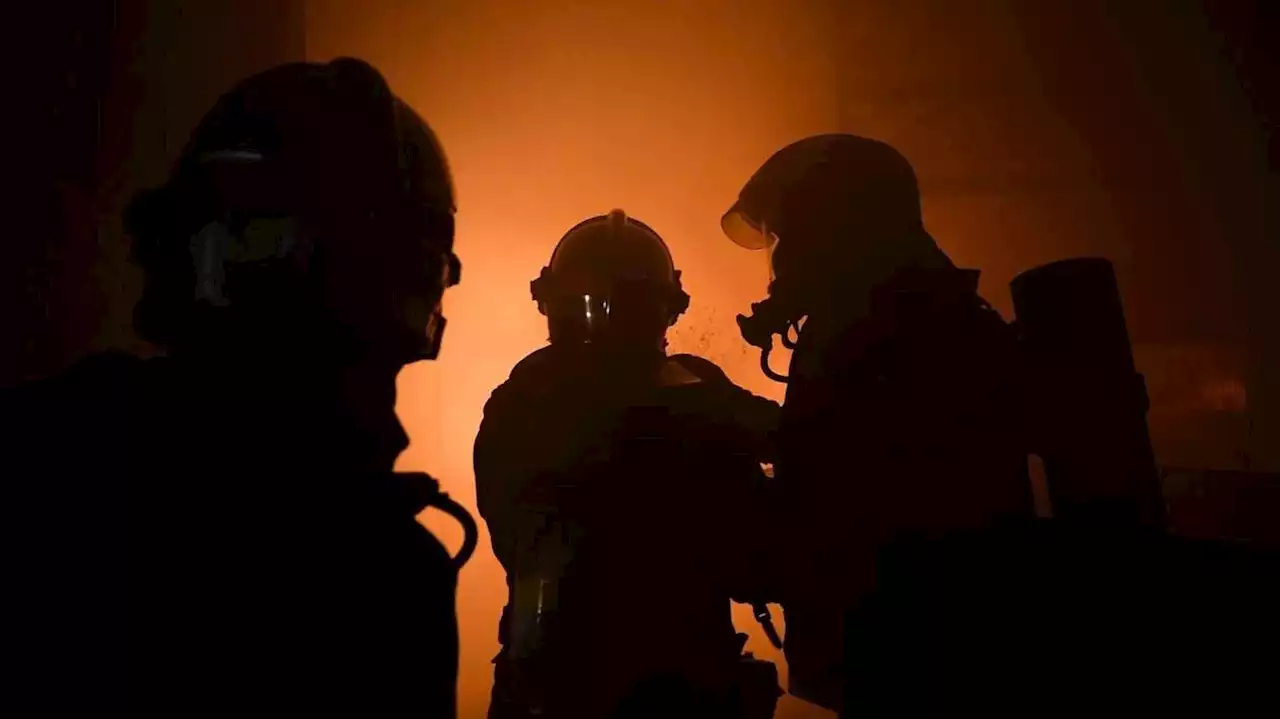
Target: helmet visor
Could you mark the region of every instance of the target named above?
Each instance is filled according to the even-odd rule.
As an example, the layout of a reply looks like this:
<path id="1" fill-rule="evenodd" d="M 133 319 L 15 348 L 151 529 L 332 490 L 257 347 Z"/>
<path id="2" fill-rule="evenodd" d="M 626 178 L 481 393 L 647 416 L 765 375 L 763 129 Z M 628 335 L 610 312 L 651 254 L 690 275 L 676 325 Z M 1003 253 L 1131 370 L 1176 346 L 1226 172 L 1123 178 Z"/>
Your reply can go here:
<path id="1" fill-rule="evenodd" d="M 548 302 L 546 308 L 552 331 L 553 341 L 576 342 L 600 342 L 609 335 L 611 323 L 611 309 L 608 295 L 582 293 L 560 296 Z"/>
<path id="2" fill-rule="evenodd" d="M 779 237 L 770 230 L 765 223 L 752 220 L 741 208 L 741 203 L 737 203 L 722 219 L 721 225 L 725 235 L 740 246 L 753 251 L 765 250 L 764 259 L 768 273 L 768 279 L 771 283 L 775 278 L 773 267 L 773 256 L 779 243 Z"/>
<path id="3" fill-rule="evenodd" d="M 592 338 L 602 337 L 608 333 L 610 325 L 610 304 L 608 298 L 598 295 L 583 294 L 580 318 L 586 331 L 587 337 Z"/>
<path id="4" fill-rule="evenodd" d="M 750 250 L 759 250 L 768 248 L 775 239 L 766 229 L 762 223 L 754 220 L 744 211 L 739 201 L 722 217 L 721 224 L 722 230 L 726 236 L 736 244 Z"/>

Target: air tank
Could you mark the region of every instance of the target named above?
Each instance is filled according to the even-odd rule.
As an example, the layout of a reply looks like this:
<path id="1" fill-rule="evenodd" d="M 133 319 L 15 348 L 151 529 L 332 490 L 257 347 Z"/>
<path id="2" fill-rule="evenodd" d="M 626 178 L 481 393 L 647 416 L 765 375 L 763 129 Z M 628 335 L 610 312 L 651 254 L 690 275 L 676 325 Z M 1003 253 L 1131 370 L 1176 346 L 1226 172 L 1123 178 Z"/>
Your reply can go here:
<path id="1" fill-rule="evenodd" d="M 1059 261 L 1024 272 L 1012 281 L 1011 288 L 1027 377 L 1026 394 L 1032 437 L 1030 450 L 1043 461 L 1054 517 L 1111 523 L 1163 525 L 1165 508 L 1147 424 L 1148 399 L 1144 379 L 1136 370 L 1113 264 L 1103 258 L 1079 258 Z"/>

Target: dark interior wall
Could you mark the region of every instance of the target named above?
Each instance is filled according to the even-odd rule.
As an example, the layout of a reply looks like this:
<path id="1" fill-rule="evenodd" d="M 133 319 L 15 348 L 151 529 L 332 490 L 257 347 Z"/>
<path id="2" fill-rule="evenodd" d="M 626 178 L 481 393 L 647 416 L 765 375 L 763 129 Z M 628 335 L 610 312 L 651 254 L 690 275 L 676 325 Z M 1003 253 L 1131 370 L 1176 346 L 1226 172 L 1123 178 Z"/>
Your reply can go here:
<path id="1" fill-rule="evenodd" d="M 1272 314 L 1280 299 L 1274 277 L 1278 258 L 1276 171 L 1271 141 L 1274 117 L 1261 110 L 1267 91 L 1259 85 L 1262 38 L 1254 34 L 1276 16 L 1273 3 L 1238 0 L 1135 0 L 1116 4 L 1092 0 L 1072 3 L 1016 3 L 1017 18 L 1051 103 L 1091 148 L 1098 182 L 1110 195 L 1114 218 L 1130 255 L 1120 267 L 1132 332 L 1148 376 L 1169 375 L 1168 394 L 1177 406 L 1152 406 L 1153 437 L 1168 461 L 1201 466 L 1280 468 L 1276 394 L 1279 325 Z"/>
<path id="2" fill-rule="evenodd" d="M 1256 188 L 1263 211 L 1256 219 L 1262 226 L 1261 232 L 1249 233 L 1241 254 L 1245 258 L 1241 265 L 1250 333 L 1250 368 L 1253 414 L 1251 429 L 1254 462 L 1259 468 L 1280 470 L 1280 325 L 1275 308 L 1280 306 L 1280 282 L 1275 281 L 1280 268 L 1280 146 L 1277 142 L 1277 121 L 1280 117 L 1280 67 L 1275 28 L 1280 26 L 1280 4 L 1263 0 L 1204 0 L 1205 18 L 1211 34 L 1212 46 L 1246 99 L 1260 136 L 1261 151 L 1258 157 L 1262 177 Z"/>
<path id="3" fill-rule="evenodd" d="M 8 67 L 23 67 L 25 71 L 11 74 L 19 83 L 6 89 L 5 128 L 11 150 L 5 169 L 4 213 L 7 219 L 6 262 L 0 263 L 0 310 L 4 340 L 0 348 L 0 385 L 51 370 L 61 347 L 87 323 L 78 316 L 65 316 L 60 290 L 71 250 L 66 238 L 74 233 L 82 236 L 81 244 L 93 241 L 93 232 L 86 232 L 96 179 L 94 158 L 99 144 L 98 102 L 105 97 L 110 80 L 111 30 L 115 18 L 111 3 L 52 3 L 24 7 L 26 21 L 9 25 L 14 34 L 6 43 Z"/>
<path id="4" fill-rule="evenodd" d="M 1019 272 L 1040 263 L 1082 254 L 1104 255 L 1115 263 L 1139 360 L 1153 392 L 1153 435 L 1164 462 L 1225 467 L 1245 464 L 1279 466 L 1276 412 L 1277 325 L 1269 308 L 1278 307 L 1275 155 L 1270 144 L 1274 67 L 1260 34 L 1275 11 L 1249 0 L 970 0 L 919 0 L 906 3 L 842 2 L 842 121 L 848 130 L 884 138 L 902 149 L 920 170 L 927 221 L 955 260 L 984 270 L 983 293 L 1011 315 L 1007 284 Z"/>
<path id="5" fill-rule="evenodd" d="M 10 261 L 3 266 L 4 336 L 10 339 L 0 357 L 0 385 L 49 374 L 89 352 L 109 347 L 143 350 L 131 332 L 131 312 L 138 293 L 139 277 L 127 261 L 127 246 L 118 223 L 119 210 L 136 189 L 159 182 L 202 113 L 233 82 L 257 70 L 304 55 L 304 0 L 124 0 L 88 2 L 61 1 L 31 4 L 23 9 L 14 61 L 23 68 L 26 113 L 6 172 L 19 190 L 7 198 L 14 224 Z"/>
<path id="6" fill-rule="evenodd" d="M 907 3 L 841 2 L 841 84 L 844 127 L 883 138 L 902 148 L 919 166 L 927 211 L 956 237 L 939 237 L 956 254 L 983 258 L 994 299 L 1006 307 L 1004 283 L 1028 265 L 1086 251 L 1104 254 L 1115 261 L 1123 283 L 1136 342 L 1237 341 L 1246 337 L 1244 269 L 1252 265 L 1249 248 L 1263 237 L 1264 186 L 1270 174 L 1264 133 L 1244 91 L 1244 79 L 1227 54 L 1249 39 L 1223 36 L 1201 4 L 1192 0 L 971 0 L 919 0 Z M 1247 2 L 1209 2 L 1220 13 L 1236 17 Z"/>

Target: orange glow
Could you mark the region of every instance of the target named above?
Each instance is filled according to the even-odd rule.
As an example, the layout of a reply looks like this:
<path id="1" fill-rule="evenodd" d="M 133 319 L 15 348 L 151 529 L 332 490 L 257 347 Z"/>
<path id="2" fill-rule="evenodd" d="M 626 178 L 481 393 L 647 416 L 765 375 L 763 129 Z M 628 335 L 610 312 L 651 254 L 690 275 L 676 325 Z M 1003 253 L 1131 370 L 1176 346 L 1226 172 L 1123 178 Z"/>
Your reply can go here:
<path id="1" fill-rule="evenodd" d="M 1201 388 L 1201 399 L 1205 406 L 1215 411 L 1232 412 L 1240 413 L 1247 410 L 1247 398 L 1246 385 L 1240 379 L 1232 378 L 1215 383 Z"/>
<path id="2" fill-rule="evenodd" d="M 401 464 L 434 472 L 454 496 L 474 507 L 470 450 L 485 399 L 519 359 L 542 344 L 546 332 L 528 289 L 561 234 L 581 219 L 620 206 L 668 239 L 693 302 L 672 336 L 672 348 L 707 355 L 747 388 L 776 397 L 782 388 L 765 380 L 738 336 L 733 316 L 763 294 L 767 279 L 762 256 L 741 250 L 720 235 L 719 220 L 748 176 L 774 149 L 815 132 L 847 131 L 886 140 L 905 153 L 920 174 L 926 225 L 956 264 L 982 269 L 982 293 L 1003 311 L 1011 307 L 1006 283 L 1026 268 L 1065 257 L 1101 254 L 1116 263 L 1134 342 L 1179 342 L 1198 333 L 1230 342 L 1232 316 L 1223 229 L 1213 219 L 1243 215 L 1245 208 L 1199 191 L 1247 168 L 1241 146 L 1214 143 L 1245 134 L 1214 80 L 1216 44 L 1195 45 L 1173 12 L 1145 6 L 1117 21 L 1111 5 L 926 2 L 890 3 L 874 0 L 367 0 L 308 0 L 306 42 L 310 60 L 351 54 L 372 61 L 437 130 L 453 163 L 459 196 L 458 250 L 465 264 L 464 283 L 445 298 L 450 324 L 440 362 L 411 367 L 402 374 L 399 412 L 413 441 Z M 486 541 L 462 576 L 458 599 L 462 634 L 461 717 L 484 716 L 504 584 Z M 1139 369 L 1151 377 L 1153 436 L 1168 449 L 1187 444 L 1156 420 L 1179 405 L 1155 381 L 1167 364 L 1158 356 L 1139 356 Z M 1225 383 L 1197 402 L 1238 409 L 1245 398 L 1238 384 Z M 752 634 L 751 650 L 777 661 L 742 607 L 737 622 Z M 826 715 L 800 702 L 783 699 L 779 719 Z M 430 518 L 442 539 L 457 546 L 456 528 Z"/>
<path id="3" fill-rule="evenodd" d="M 1152 168 L 1153 159 L 1192 157 L 1169 117 L 1189 117 L 1213 107 L 1204 85 L 1170 59 L 1199 63 L 1191 49 L 1179 56 L 1148 37 L 1146 65 L 1135 61 L 1136 39 L 1109 18 L 1110 10 L 995 3 L 887 3 L 874 0 L 433 0 L 308 1 L 307 55 L 317 61 L 350 54 L 372 61 L 437 130 L 453 163 L 459 198 L 458 250 L 465 266 L 463 284 L 445 297 L 450 326 L 440 362 L 410 367 L 401 375 L 399 411 L 413 441 L 401 465 L 434 472 L 457 499 L 474 507 L 470 451 L 485 399 L 521 357 L 542 344 L 546 331 L 528 289 L 561 234 L 581 219 L 618 207 L 649 224 L 668 240 L 693 300 L 689 313 L 672 332 L 672 349 L 698 352 L 721 364 L 732 378 L 755 391 L 779 398 L 781 388 L 762 377 L 732 318 L 765 292 L 764 257 L 739 249 L 720 234 L 719 220 L 750 173 L 776 148 L 813 132 L 848 131 L 888 141 L 910 158 L 921 177 L 926 225 L 956 264 L 982 269 L 982 293 L 1002 310 L 1010 310 L 1007 284 L 1020 270 L 1065 257 L 1098 254 L 1116 262 L 1132 333 L 1138 343 L 1198 313 L 1225 318 L 1217 292 L 1186 293 L 1183 288 L 1226 277 L 1208 259 L 1222 254 L 1203 218 L 1214 216 L 1210 203 L 1180 190 L 1200 174 Z M 462 638 L 461 717 L 484 716 L 505 583 L 485 541 L 462 577 L 458 598 Z M 1184 227 L 1193 283 L 1168 264 L 1171 233 Z M 752 634 L 751 651 L 780 662 L 741 607 L 737 624 Z M 784 697 L 778 719 L 829 715 Z M 1164 90 L 1154 95 L 1144 72 L 1171 67 Z M 1151 9 L 1151 37 L 1169 39 L 1168 18 Z M 428 519 L 445 543 L 458 543 L 454 526 Z M 1166 94 L 1176 88 L 1187 112 L 1166 113 Z M 1224 404 L 1239 403 L 1239 391 L 1223 387 Z M 1166 400 L 1153 393 L 1153 419 Z M 1139 362 L 1149 375 L 1160 365 Z"/>
<path id="4" fill-rule="evenodd" d="M 408 367 L 400 376 L 399 412 L 412 441 L 400 465 L 437 474 L 451 495 L 474 508 L 471 449 L 486 398 L 520 358 L 543 344 L 547 331 L 528 290 L 561 234 L 583 218 L 619 207 L 650 225 L 668 240 L 692 299 L 691 309 L 671 334 L 673 351 L 695 351 L 720 363 L 732 378 L 758 392 L 780 398 L 781 387 L 765 380 L 739 337 L 733 317 L 764 294 L 767 278 L 760 257 L 736 247 L 720 234 L 719 220 L 752 170 L 775 148 L 805 135 L 835 129 L 836 112 L 822 18 L 782 0 L 744 11 L 740 3 L 556 3 L 536 2 L 352 3 L 312 2 L 308 9 L 308 57 L 317 61 L 347 54 L 366 58 L 386 74 L 393 88 L 428 119 L 446 147 L 456 178 L 459 205 L 457 250 L 464 264 L 463 283 L 445 296 L 449 328 L 439 362 Z M 482 717 L 487 706 L 499 613 L 506 596 L 503 576 L 484 536 L 476 556 L 462 574 L 458 596 L 461 637 L 460 717 Z M 736 623 L 753 634 L 749 649 L 780 662 L 742 606 Z M 428 515 L 427 522 L 445 543 L 457 547 L 459 533 L 446 518 Z"/>

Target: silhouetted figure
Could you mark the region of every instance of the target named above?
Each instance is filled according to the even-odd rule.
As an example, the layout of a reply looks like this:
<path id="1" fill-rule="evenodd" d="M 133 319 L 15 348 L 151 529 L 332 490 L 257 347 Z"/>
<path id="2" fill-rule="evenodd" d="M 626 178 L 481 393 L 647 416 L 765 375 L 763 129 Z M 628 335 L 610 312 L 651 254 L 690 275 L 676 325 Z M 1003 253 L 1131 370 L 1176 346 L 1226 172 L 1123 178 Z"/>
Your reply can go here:
<path id="1" fill-rule="evenodd" d="M 550 345 L 523 359 L 488 401 L 475 448 L 477 497 L 498 558 L 507 573 L 509 597 L 502 619 L 490 717 L 771 717 L 779 692 L 774 666 L 742 654 L 745 636 L 734 633 L 729 599 L 747 600 L 759 594 L 761 462 L 769 459 L 778 406 L 737 387 L 712 362 L 689 355 L 666 355 L 664 334 L 689 304 L 666 244 L 652 229 L 616 210 L 580 223 L 566 234 L 531 290 L 550 327 Z"/>
<path id="2" fill-rule="evenodd" d="M 1172 536 L 1165 531 L 1165 508 L 1146 425 L 1147 404 L 1142 379 L 1135 369 L 1116 282 L 1109 263 L 1101 258 L 1075 258 L 1032 269 L 1013 281 L 1025 396 L 1020 414 L 1029 448 L 1043 459 L 1054 519 L 1004 523 L 976 531 L 899 542 L 879 556 L 875 591 L 848 616 L 846 710 L 851 716 L 909 717 L 951 714 L 991 716 L 1089 715 L 1104 707 L 1113 714 L 1197 716 L 1271 716 L 1280 708 L 1274 685 L 1280 665 L 1273 648 L 1280 642 L 1280 557 L 1267 547 L 1265 530 L 1240 534 L 1241 541 L 1221 541 L 1227 534 L 1202 533 L 1211 541 Z M 1236 485 L 1233 498 L 1267 502 L 1264 476 L 1217 476 L 1217 482 Z M 1207 491 L 1189 502 L 1213 513 Z M 1239 492 L 1241 479 L 1253 492 Z"/>
<path id="3" fill-rule="evenodd" d="M 738 318 L 744 339 L 763 350 L 763 371 L 789 384 L 782 412 L 774 486 L 780 521 L 778 597 L 784 609 L 791 694 L 831 709 L 841 707 L 843 615 L 873 588 L 877 553 L 906 536 L 928 537 L 986 525 L 998 516 L 1026 514 L 1030 506 L 1025 451 L 1016 418 L 1016 334 L 978 294 L 978 271 L 956 268 L 923 228 L 916 177 L 907 160 L 885 143 L 848 135 L 824 135 L 801 140 L 777 152 L 754 174 L 721 224 L 727 235 L 745 248 L 768 250 L 773 276 L 767 299 L 754 305 L 752 316 Z M 769 368 L 768 357 L 775 333 L 795 349 L 786 378 Z"/>
<path id="4" fill-rule="evenodd" d="M 470 519 L 440 496 L 429 477 L 392 475 L 393 461 L 408 442 L 394 412 L 396 374 L 407 363 L 436 357 L 444 324 L 440 303 L 445 288 L 458 282 L 452 183 L 441 147 L 426 124 L 363 62 L 345 59 L 326 64 L 291 64 L 251 77 L 222 97 L 199 125 L 165 185 L 137 197 L 125 218 L 147 285 L 135 315 L 139 332 L 168 351 L 165 358 L 146 360 L 115 354 L 89 358 L 62 375 L 6 393 L 5 481 L 18 531 L 7 589 L 9 663 L 45 714 L 61 709 L 126 716 L 243 715 L 454 716 L 458 649 L 454 599 L 457 561 L 414 518 L 428 504 L 443 504 L 465 523 Z"/>

